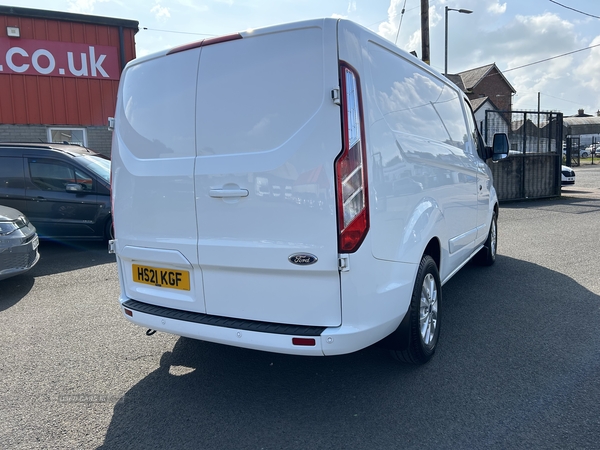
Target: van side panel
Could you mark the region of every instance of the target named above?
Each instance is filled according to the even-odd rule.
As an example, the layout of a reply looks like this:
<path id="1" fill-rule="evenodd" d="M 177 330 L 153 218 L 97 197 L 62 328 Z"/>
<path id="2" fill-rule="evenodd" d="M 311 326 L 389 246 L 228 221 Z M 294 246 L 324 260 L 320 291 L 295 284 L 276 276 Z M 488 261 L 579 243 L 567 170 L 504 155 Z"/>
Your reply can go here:
<path id="1" fill-rule="evenodd" d="M 388 241 L 375 242 L 373 250 L 376 257 L 394 260 L 419 262 L 423 247 L 428 241 L 424 228 L 433 225 L 433 233 L 442 233 L 440 239 L 448 249 L 447 265 L 441 269 L 453 271 L 473 250 L 476 233 L 477 207 L 477 155 L 465 151 L 469 142 L 459 93 L 449 85 L 429 75 L 416 65 L 400 56 L 373 43 L 369 43 L 372 63 L 370 68 L 375 89 L 372 105 L 375 121 L 379 118 L 388 126 L 394 142 L 380 147 L 384 172 L 384 190 L 388 195 L 388 210 L 393 216 L 392 220 L 402 232 L 395 245 L 390 246 Z M 431 222 L 429 208 L 423 208 L 422 202 L 436 205 L 442 215 L 443 224 Z"/>
<path id="2" fill-rule="evenodd" d="M 369 154 L 369 168 L 371 215 L 371 248 L 374 258 L 415 264 L 420 261 L 423 251 L 430 239 L 438 237 L 444 254 L 440 269 L 442 278 L 456 269 L 473 252 L 477 233 L 477 186 L 478 156 L 470 151 L 462 105 L 462 97 L 455 87 L 421 66 L 409 56 L 402 56 L 387 42 L 348 22 L 340 21 L 340 58 L 361 68 L 365 111 L 366 142 Z"/>

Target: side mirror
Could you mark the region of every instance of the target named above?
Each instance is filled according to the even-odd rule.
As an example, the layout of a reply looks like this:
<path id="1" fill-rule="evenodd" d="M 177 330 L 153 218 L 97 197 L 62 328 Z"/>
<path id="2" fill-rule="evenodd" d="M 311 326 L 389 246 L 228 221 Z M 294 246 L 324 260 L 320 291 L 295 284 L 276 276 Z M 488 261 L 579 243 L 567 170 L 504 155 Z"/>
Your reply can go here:
<path id="1" fill-rule="evenodd" d="M 66 184 L 65 189 L 68 192 L 79 192 L 83 191 L 83 187 L 79 184 L 73 183 L 68 183 L 70 184 Z"/>
<path id="2" fill-rule="evenodd" d="M 503 133 L 495 133 L 493 139 L 492 152 L 492 156 L 493 162 L 499 161 L 507 157 L 509 153 L 509 143 L 508 139 L 507 134 Z"/>

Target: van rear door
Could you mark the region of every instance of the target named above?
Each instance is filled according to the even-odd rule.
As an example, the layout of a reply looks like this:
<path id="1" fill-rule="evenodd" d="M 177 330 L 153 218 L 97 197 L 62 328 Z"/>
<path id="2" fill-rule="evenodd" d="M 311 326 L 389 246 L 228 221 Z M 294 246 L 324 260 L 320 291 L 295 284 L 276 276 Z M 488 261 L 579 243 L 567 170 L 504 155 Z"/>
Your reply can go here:
<path id="1" fill-rule="evenodd" d="M 202 271 L 206 310 L 207 314 L 268 322 L 320 326 L 337 326 L 341 324 L 341 307 L 338 263 L 334 171 L 334 160 L 342 149 L 340 108 L 331 100 L 331 92 L 339 83 L 335 20 L 321 20 L 295 24 L 295 28 L 284 26 L 243 33 L 242 38 L 201 47 L 197 92 L 195 184 L 198 237 L 198 260 Z"/>

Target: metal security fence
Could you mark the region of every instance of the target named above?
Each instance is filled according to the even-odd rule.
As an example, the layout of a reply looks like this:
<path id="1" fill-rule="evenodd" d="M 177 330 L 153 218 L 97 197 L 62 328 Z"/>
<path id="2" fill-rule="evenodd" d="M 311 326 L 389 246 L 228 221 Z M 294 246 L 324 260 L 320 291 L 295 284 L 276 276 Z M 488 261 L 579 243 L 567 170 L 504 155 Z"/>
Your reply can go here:
<path id="1" fill-rule="evenodd" d="M 580 136 L 566 136 L 566 142 L 565 151 L 567 166 L 574 167 L 580 166 Z"/>
<path id="2" fill-rule="evenodd" d="M 483 135 L 486 145 L 492 146 L 494 133 L 507 133 L 510 145 L 509 157 L 497 163 L 490 164 L 494 178 L 494 182 L 500 201 L 531 199 L 560 196 L 560 173 L 562 158 L 563 114 L 554 112 L 510 111 L 497 111 L 487 110 Z"/>

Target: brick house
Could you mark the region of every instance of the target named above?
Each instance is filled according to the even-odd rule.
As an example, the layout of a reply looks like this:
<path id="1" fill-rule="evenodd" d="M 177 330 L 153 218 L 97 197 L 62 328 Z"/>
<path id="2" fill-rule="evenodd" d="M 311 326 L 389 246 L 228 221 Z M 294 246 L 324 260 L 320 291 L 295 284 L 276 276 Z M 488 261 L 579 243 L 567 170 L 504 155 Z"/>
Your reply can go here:
<path id="1" fill-rule="evenodd" d="M 474 111 L 477 124 L 482 132 L 485 119 L 485 111 L 492 110 L 512 111 L 512 96 L 517 92 L 504 76 L 494 63 L 455 74 L 448 74 L 447 78 L 453 82 L 466 94 L 470 101 Z"/>

